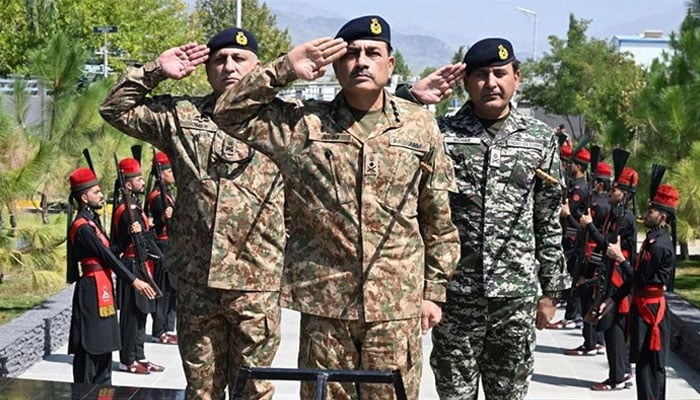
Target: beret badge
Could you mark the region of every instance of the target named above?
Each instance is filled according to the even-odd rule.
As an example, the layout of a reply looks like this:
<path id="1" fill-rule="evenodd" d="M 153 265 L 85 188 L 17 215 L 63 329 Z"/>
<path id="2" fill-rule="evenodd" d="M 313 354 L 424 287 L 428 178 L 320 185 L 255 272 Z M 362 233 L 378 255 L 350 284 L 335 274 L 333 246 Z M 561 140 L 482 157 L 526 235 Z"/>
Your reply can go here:
<path id="1" fill-rule="evenodd" d="M 376 35 L 380 35 L 382 32 L 382 28 L 377 18 L 371 18 L 370 25 L 370 32 Z"/>
<path id="2" fill-rule="evenodd" d="M 505 47 L 505 46 L 501 44 L 501 45 L 498 46 L 498 55 L 500 60 L 505 60 L 507 59 L 509 55 L 508 51 Z"/>
<path id="3" fill-rule="evenodd" d="M 235 38 L 236 43 L 241 46 L 246 46 L 248 42 L 248 39 L 245 34 L 241 31 L 238 31 Z"/>

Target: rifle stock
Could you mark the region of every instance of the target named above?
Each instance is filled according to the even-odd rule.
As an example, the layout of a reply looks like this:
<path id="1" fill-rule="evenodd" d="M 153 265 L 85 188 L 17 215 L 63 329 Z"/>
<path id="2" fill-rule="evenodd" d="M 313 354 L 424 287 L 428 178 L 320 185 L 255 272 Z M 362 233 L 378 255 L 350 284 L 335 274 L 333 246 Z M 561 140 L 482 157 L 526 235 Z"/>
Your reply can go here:
<path id="1" fill-rule="evenodd" d="M 148 246 L 143 232 L 134 233 L 129 230 L 134 250 L 135 258 L 136 272 L 138 277 L 150 285 L 156 293 L 155 299 L 163 296 L 162 291 L 156 283 L 147 268 L 146 263 L 149 257 L 148 250 Z M 119 162 L 115 153 L 114 158 L 117 170 L 119 189 L 121 193 L 121 201 L 124 206 L 128 221 L 130 226 L 137 221 L 130 203 L 131 192 L 126 188 L 124 175 L 119 166 Z"/>

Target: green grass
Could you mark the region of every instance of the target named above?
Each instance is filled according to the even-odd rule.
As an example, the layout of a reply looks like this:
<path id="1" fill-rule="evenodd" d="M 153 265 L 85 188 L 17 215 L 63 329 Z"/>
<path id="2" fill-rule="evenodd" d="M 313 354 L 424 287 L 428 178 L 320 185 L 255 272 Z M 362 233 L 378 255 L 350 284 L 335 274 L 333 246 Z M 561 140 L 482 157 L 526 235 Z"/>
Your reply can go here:
<path id="1" fill-rule="evenodd" d="M 696 307 L 700 309 L 700 259 L 695 255 L 691 260 L 685 261 L 681 261 L 677 263 L 675 283 L 675 292 L 684 298 Z"/>
<path id="2" fill-rule="evenodd" d="M 65 261 L 61 262 L 54 271 L 55 275 L 50 279 L 46 279 L 44 275 L 37 277 L 34 272 L 4 265 L 0 266 L 0 270 L 3 274 L 3 281 L 0 285 L 0 325 L 4 324 L 25 312 L 42 303 L 65 287 Z M 19 212 L 18 217 L 18 223 L 20 227 L 29 227 L 41 225 L 41 219 L 39 214 L 34 212 Z M 65 246 L 61 246 L 57 249 L 60 260 L 65 260 Z M 62 215 L 50 214 L 52 220 L 59 218 L 59 223 L 65 224 L 65 219 Z"/>
<path id="3" fill-rule="evenodd" d="M 49 288 L 44 288 L 40 290 L 36 289 L 32 279 L 31 274 L 15 274 L 11 275 L 6 275 L 2 284 L 0 284 L 0 325 L 7 323 L 12 319 L 40 304 L 53 295 L 63 289 L 66 285 L 53 286 Z"/>

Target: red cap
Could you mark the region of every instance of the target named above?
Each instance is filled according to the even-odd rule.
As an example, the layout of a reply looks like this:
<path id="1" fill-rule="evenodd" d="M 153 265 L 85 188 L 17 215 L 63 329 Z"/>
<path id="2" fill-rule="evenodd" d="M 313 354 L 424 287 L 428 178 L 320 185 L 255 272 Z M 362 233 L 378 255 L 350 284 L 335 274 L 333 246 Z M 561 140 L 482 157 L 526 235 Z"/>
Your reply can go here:
<path id="1" fill-rule="evenodd" d="M 590 152 L 585 148 L 581 148 L 574 156 L 574 162 L 576 162 L 580 164 L 588 164 L 590 161 Z"/>
<path id="2" fill-rule="evenodd" d="M 133 158 L 124 158 L 119 163 L 119 167 L 123 174 L 125 178 L 131 178 L 136 177 L 141 175 L 141 171 L 139 162 Z"/>
<path id="3" fill-rule="evenodd" d="M 567 141 L 560 146 L 560 158 L 565 161 L 569 161 L 571 157 L 573 149 L 571 143 Z"/>
<path id="4" fill-rule="evenodd" d="M 638 183 L 638 176 L 637 172 L 633 169 L 629 167 L 624 167 L 616 181 L 613 184 L 613 186 L 626 191 L 634 191 Z"/>
<path id="5" fill-rule="evenodd" d="M 89 188 L 98 184 L 96 176 L 91 169 L 85 167 L 81 167 L 73 171 L 69 176 L 69 180 L 70 184 L 71 192 L 79 192 L 85 189 Z"/>
<path id="6" fill-rule="evenodd" d="M 167 156 L 164 152 L 159 151 L 155 153 L 156 161 L 162 169 L 167 169 L 171 168 L 171 165 L 169 160 Z"/>
<path id="7" fill-rule="evenodd" d="M 611 180 L 613 176 L 612 172 L 612 168 L 611 165 L 603 161 L 599 161 L 597 165 L 596 173 L 596 177 L 600 179 L 602 179 Z"/>
<path id="8" fill-rule="evenodd" d="M 679 194 L 677 190 L 673 187 L 669 185 L 665 184 L 660 184 L 654 196 L 653 200 L 649 202 L 649 207 L 650 207 L 673 213 L 675 212 L 675 209 L 679 200 Z"/>

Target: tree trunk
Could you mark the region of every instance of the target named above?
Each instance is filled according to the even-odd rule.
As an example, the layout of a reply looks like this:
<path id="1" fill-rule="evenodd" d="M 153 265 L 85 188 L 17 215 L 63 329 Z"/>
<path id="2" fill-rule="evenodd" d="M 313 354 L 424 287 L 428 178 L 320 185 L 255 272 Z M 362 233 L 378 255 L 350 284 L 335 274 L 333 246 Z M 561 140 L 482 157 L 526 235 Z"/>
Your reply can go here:
<path id="1" fill-rule="evenodd" d="M 45 193 L 41 193 L 41 201 L 40 201 L 42 224 L 47 225 L 49 224 L 48 211 L 48 202 L 47 197 Z"/>
<path id="2" fill-rule="evenodd" d="M 680 255 L 682 260 L 686 261 L 690 259 L 689 250 L 689 246 L 687 242 L 680 242 L 679 246 L 680 248 Z"/>

